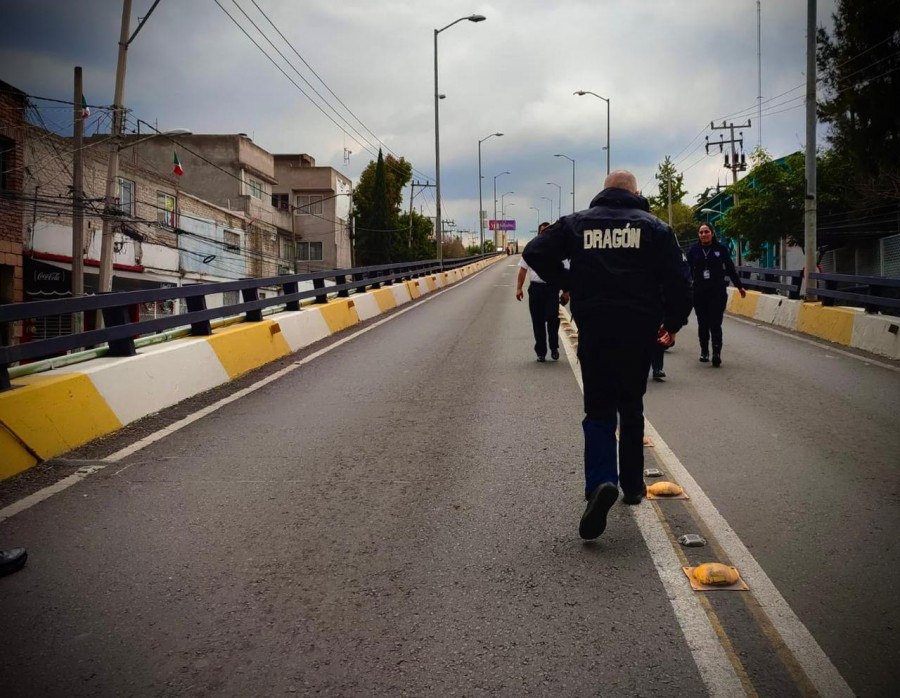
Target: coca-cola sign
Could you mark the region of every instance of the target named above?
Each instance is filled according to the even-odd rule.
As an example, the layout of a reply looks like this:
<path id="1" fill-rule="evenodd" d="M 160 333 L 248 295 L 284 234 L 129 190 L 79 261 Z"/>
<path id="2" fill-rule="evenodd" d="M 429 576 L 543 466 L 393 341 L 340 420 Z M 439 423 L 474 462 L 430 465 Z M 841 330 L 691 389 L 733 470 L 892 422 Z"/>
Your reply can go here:
<path id="1" fill-rule="evenodd" d="M 34 280 L 39 282 L 41 281 L 60 282 L 64 279 L 62 271 L 55 272 L 41 271 L 34 271 Z"/>

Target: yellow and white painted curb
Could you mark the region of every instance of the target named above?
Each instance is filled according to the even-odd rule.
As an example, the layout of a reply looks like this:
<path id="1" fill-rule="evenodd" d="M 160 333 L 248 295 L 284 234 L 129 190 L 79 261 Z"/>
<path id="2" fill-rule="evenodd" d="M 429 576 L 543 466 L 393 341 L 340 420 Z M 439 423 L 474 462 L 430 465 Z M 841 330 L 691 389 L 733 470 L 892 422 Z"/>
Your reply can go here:
<path id="1" fill-rule="evenodd" d="M 862 309 L 840 306 L 826 307 L 819 303 L 811 303 L 749 290 L 743 300 L 733 287 L 728 287 L 728 312 L 810 335 L 835 343 L 856 348 L 893 359 L 900 359 L 900 317 L 867 314 Z"/>
<path id="2" fill-rule="evenodd" d="M 302 310 L 281 312 L 254 323 L 240 323 L 216 329 L 210 337 L 192 337 L 144 347 L 133 357 L 105 357 L 31 376 L 13 379 L 13 389 L 0 393 L 0 481 L 116 430 L 127 424 L 230 381 L 246 373 L 438 289 L 457 282 L 503 258 L 497 257 L 454 270 L 398 283 L 345 298 L 333 298 L 327 304 L 306 306 Z"/>

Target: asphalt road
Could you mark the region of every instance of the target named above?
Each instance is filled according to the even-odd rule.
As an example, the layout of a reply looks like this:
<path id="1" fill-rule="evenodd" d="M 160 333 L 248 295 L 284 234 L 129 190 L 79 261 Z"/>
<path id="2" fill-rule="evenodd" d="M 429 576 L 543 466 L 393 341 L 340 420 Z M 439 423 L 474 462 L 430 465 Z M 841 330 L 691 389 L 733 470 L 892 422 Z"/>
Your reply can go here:
<path id="1" fill-rule="evenodd" d="M 707 554 L 723 554 L 695 496 L 691 501 L 613 507 L 607 532 L 595 543 L 583 543 L 576 534 L 582 501 L 581 394 L 566 353 L 559 363 L 535 364 L 526 305 L 513 300 L 515 269 L 505 261 L 440 294 L 431 295 L 332 349 L 303 361 L 281 378 L 113 464 L 99 460 L 148 432 L 138 426 L 109 439 L 89 458 L 105 468 L 0 524 L 0 543 L 27 545 L 31 559 L 23 571 L 0 580 L 0 666 L 4 696 L 408 695 L 605 696 L 732 695 L 735 679 L 747 695 L 810 695 L 816 686 L 770 625 L 756 592 L 691 593 L 677 565 L 676 550 L 664 536 L 698 529 L 711 539 Z M 687 330 L 667 360 L 668 382 L 650 386 L 647 417 L 752 554 L 855 693 L 890 696 L 897 679 L 896 546 L 900 373 L 735 321 L 727 322 L 725 366 L 717 371 L 697 363 Z M 662 442 L 647 452 L 647 465 L 666 467 Z"/>

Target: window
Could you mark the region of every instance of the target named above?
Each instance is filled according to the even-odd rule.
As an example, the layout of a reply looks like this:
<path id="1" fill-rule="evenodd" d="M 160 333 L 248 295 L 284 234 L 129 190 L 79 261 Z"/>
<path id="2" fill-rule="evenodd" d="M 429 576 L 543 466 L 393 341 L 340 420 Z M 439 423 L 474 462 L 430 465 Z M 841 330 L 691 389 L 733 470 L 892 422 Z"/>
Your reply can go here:
<path id="1" fill-rule="evenodd" d="M 303 261 L 322 261 L 322 242 L 299 242 L 297 245 L 297 259 Z"/>
<path id="2" fill-rule="evenodd" d="M 263 188 L 263 184 L 258 180 L 252 178 L 248 178 L 247 185 L 248 192 L 251 196 L 259 199 L 263 198 L 264 189 Z"/>
<path id="3" fill-rule="evenodd" d="M 235 232 L 226 230 L 224 233 L 225 250 L 239 253 L 241 250 L 241 238 L 240 234 Z"/>
<path id="4" fill-rule="evenodd" d="M 294 241 L 285 237 L 279 237 L 279 255 L 281 259 L 291 260 L 295 258 L 294 249 Z"/>
<path id="5" fill-rule="evenodd" d="M 158 192 L 157 205 L 158 223 L 171 228 L 176 228 L 176 197 L 163 192 Z"/>
<path id="6" fill-rule="evenodd" d="M 118 209 L 125 215 L 131 217 L 135 217 L 135 182 L 120 177 L 118 180 Z"/>
<path id="7" fill-rule="evenodd" d="M 305 195 L 301 194 L 296 196 L 296 206 L 297 210 L 294 212 L 298 215 L 323 215 L 323 195 L 317 194 Z"/>
<path id="8" fill-rule="evenodd" d="M 11 174 L 13 167 L 15 156 L 15 142 L 10 139 L 4 137 L 0 137 L 0 190 L 6 190 L 10 188 L 12 179 Z"/>
<path id="9" fill-rule="evenodd" d="M 273 194 L 271 198 L 273 207 L 283 211 L 288 211 L 289 207 L 289 194 Z"/>

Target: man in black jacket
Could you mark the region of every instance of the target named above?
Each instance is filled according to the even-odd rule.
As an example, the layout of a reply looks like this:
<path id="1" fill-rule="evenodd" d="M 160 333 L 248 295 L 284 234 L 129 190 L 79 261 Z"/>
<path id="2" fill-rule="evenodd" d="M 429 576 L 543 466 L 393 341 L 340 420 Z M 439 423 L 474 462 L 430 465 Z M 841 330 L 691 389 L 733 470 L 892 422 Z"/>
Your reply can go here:
<path id="1" fill-rule="evenodd" d="M 671 228 L 649 213 L 649 202 L 639 194 L 634 174 L 621 169 L 607 176 L 603 190 L 592 200 L 590 208 L 564 217 L 527 244 L 522 257 L 542 278 L 570 292 L 572 314 L 578 329 L 578 352 L 584 387 L 585 495 L 588 502 L 578 530 L 583 539 L 597 538 L 605 529 L 607 513 L 617 499 L 621 483 L 625 504 L 639 504 L 647 491 L 643 479 L 643 402 L 652 348 L 659 332 L 669 344 L 686 321 L 691 309 L 689 269 Z M 618 468 L 615 431 L 619 424 Z M 570 259 L 570 270 L 564 270 L 563 259 Z"/>
<path id="2" fill-rule="evenodd" d="M 687 255 L 693 278 L 693 302 L 698 325 L 698 335 L 700 346 L 700 362 L 709 362 L 709 343 L 712 338 L 712 365 L 718 368 L 721 364 L 721 353 L 723 345 L 722 320 L 727 303 L 726 275 L 731 279 L 743 299 L 747 294 L 741 283 L 727 247 L 717 241 L 710 225 L 704 224 L 699 227 L 698 235 L 699 241 L 690 248 Z"/>

